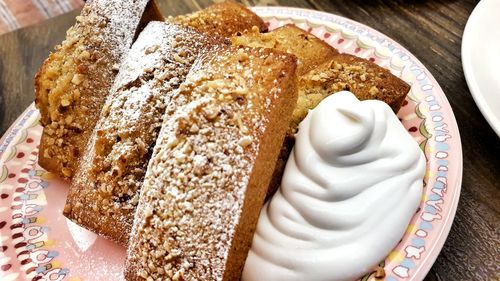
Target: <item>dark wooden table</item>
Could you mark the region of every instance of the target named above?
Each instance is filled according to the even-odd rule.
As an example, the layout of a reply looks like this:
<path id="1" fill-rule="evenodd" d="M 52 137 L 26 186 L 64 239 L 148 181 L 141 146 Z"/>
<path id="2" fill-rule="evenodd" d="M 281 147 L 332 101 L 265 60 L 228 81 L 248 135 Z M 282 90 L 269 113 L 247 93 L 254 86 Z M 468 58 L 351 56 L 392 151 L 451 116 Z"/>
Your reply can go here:
<path id="1" fill-rule="evenodd" d="M 440 84 L 452 105 L 460 130 L 463 148 L 464 168 L 462 191 L 456 217 L 447 241 L 440 255 L 425 280 L 500 280 L 500 139 L 489 126 L 476 106 L 467 87 L 462 69 L 460 51 L 462 33 L 468 17 L 478 1 L 474 0 L 440 0 L 436 1 L 398 0 L 384 1 L 300 0 L 280 1 L 268 0 L 259 1 L 242 1 L 247 5 L 272 5 L 293 6 L 326 11 L 347 17 L 372 27 L 386 34 L 404 46 L 424 63 Z M 33 100 L 33 78 L 34 74 L 51 49 L 64 38 L 66 29 L 73 24 L 77 11 L 0 37 L 0 136 Z M 176 15 L 206 7 L 212 1 L 196 1 L 158 0 L 164 14 Z"/>

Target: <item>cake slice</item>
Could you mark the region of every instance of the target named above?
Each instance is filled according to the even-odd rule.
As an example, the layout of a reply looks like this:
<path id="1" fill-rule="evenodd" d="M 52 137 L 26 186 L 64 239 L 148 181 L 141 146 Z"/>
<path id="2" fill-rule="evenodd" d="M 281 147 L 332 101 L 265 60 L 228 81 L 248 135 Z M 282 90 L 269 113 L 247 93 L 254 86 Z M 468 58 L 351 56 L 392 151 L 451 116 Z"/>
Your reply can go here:
<path id="1" fill-rule="evenodd" d="M 334 93 L 345 90 L 350 91 L 360 100 L 376 99 L 387 103 L 395 113 L 397 113 L 410 89 L 410 86 L 404 81 L 390 73 L 390 71 L 368 60 L 347 54 L 340 54 L 335 56 L 330 60 L 322 64 L 305 75 L 299 78 L 299 95 L 298 102 L 293 114 L 292 129 L 295 130 L 300 122 L 304 119 L 307 114 L 308 110 L 315 108 L 321 100 Z"/>
<path id="2" fill-rule="evenodd" d="M 322 40 L 292 24 L 288 24 L 266 33 L 261 33 L 257 28 L 253 28 L 249 31 L 232 37 L 231 40 L 233 45 L 238 45 L 254 47 L 263 47 L 272 48 L 293 54 L 297 57 L 298 61 L 297 70 L 297 74 L 299 77 L 323 63 L 330 60 L 334 56 L 338 54 L 337 50 Z"/>
<path id="3" fill-rule="evenodd" d="M 309 110 L 315 108 L 320 101 L 333 93 L 344 90 L 352 91 L 360 100 L 375 99 L 388 103 L 396 114 L 410 89 L 409 85 L 397 77 L 393 75 L 387 70 L 368 60 L 347 54 L 339 54 L 337 50 L 322 40 L 292 24 L 288 24 L 263 34 L 256 27 L 247 32 L 230 37 L 232 44 L 236 46 L 261 47 L 272 48 L 292 54 L 297 57 L 297 75 L 299 79 L 299 96 L 298 103 L 294 111 L 292 127 L 295 129 L 304 118 Z"/>
<path id="4" fill-rule="evenodd" d="M 35 103 L 41 114 L 41 122 L 44 128 L 41 140 L 39 156 L 39 164 L 47 170 L 66 178 L 71 178 L 78 164 L 78 159 L 82 155 L 89 137 L 95 125 L 105 99 L 117 72 L 118 67 L 124 54 L 130 47 L 136 35 L 144 24 L 151 20 L 163 20 L 153 1 L 145 0 L 93 0 L 86 2 L 80 15 L 76 19 L 76 24 L 68 30 L 66 38 L 56 49 L 42 65 L 35 78 Z"/>
<path id="5" fill-rule="evenodd" d="M 269 49 L 222 47 L 211 51 L 197 61 L 167 108 L 164 122 L 145 176 L 129 245 L 125 272 L 127 280 L 239 280 L 275 163 L 286 131 L 290 122 L 291 112 L 296 103 L 296 60 L 292 55 Z"/>
<path id="6" fill-rule="evenodd" d="M 244 6 L 233 1 L 229 0 L 221 3 L 217 3 L 210 6 L 205 9 L 190 14 L 173 17 L 169 17 L 167 20 L 175 23 L 194 28 L 200 32 L 223 37 L 229 37 L 235 34 L 244 32 L 245 30 L 249 30 L 254 26 L 261 31 L 267 30 L 267 27 L 261 18 Z"/>
<path id="7" fill-rule="evenodd" d="M 196 57 L 208 46 L 219 43 L 190 29 L 162 22 L 151 22 L 141 33 L 122 63 L 114 84 L 102 110 L 101 116 L 91 137 L 87 148 L 71 184 L 64 211 L 64 215 L 87 229 L 123 245 L 127 245 L 140 190 L 149 159 L 162 123 L 162 118 L 167 104 L 175 91 L 183 81 Z"/>

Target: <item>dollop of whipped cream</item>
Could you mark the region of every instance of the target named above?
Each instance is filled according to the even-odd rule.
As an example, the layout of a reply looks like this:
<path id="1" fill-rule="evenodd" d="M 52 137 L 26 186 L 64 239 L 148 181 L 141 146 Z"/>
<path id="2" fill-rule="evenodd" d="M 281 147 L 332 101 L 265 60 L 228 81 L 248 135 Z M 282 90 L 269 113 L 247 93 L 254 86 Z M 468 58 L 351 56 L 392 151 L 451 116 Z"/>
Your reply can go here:
<path id="1" fill-rule="evenodd" d="M 287 163 L 281 185 L 278 191 L 263 207 L 243 273 L 242 281 L 312 280 L 319 281 L 354 280 L 369 272 L 388 255 L 401 239 L 420 202 L 426 163 L 425 156 L 387 104 L 376 100 L 360 101 L 351 93 L 343 91 L 330 96 L 321 102 L 300 124 L 295 146 Z"/>

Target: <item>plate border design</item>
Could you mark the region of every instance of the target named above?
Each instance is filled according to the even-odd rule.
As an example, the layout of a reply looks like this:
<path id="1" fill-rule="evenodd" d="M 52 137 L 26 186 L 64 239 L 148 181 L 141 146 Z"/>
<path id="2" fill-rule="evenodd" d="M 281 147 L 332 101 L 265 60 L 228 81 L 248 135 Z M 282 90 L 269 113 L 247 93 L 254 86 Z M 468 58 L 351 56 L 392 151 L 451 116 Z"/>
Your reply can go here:
<path id="1" fill-rule="evenodd" d="M 29 134 L 39 123 L 39 116 L 38 111 L 32 103 L 11 126 L 0 140 L 0 191 L 3 199 L 12 199 L 10 208 L 0 208 L 0 213 L 9 212 L 7 216 L 11 218 L 8 224 L 2 220 L 0 229 L 10 228 L 10 235 L 5 235 L 5 231 L 0 231 L 0 242 L 10 239 L 10 245 L 2 245 L 2 253 L 11 248 L 15 253 L 19 268 L 28 279 L 40 281 L 46 280 L 59 281 L 64 279 L 69 271 L 69 269 L 61 267 L 61 263 L 56 258 L 59 253 L 52 249 L 54 241 L 49 238 L 50 227 L 44 226 L 45 217 L 39 215 L 43 210 L 46 204 L 45 195 L 43 190 L 49 186 L 48 182 L 44 180 L 45 171 L 38 169 L 36 164 L 38 152 L 38 147 L 32 148 L 29 144 L 36 142 Z M 17 272 L 10 272 L 13 257 L 4 256 L 0 255 L 0 263 L 2 280 L 18 280 L 21 274 Z M 9 170 L 9 166 L 21 166 L 25 168 L 15 173 Z"/>

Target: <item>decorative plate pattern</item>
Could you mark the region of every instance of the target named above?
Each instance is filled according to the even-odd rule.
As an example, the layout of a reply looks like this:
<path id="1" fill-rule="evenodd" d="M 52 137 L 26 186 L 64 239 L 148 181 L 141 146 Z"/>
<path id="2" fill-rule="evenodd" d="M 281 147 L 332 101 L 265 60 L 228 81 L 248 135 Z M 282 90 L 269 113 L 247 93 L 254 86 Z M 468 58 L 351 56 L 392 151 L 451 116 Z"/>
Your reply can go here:
<path id="1" fill-rule="evenodd" d="M 425 152 L 427 160 L 427 171 L 424 179 L 425 187 L 420 208 L 413 218 L 404 237 L 399 244 L 380 265 L 385 268 L 386 280 L 422 280 L 432 265 L 445 241 L 454 217 L 460 192 L 462 172 L 462 154 L 458 128 L 450 106 L 437 82 L 422 64 L 404 48 L 386 36 L 366 26 L 339 16 L 310 10 L 279 7 L 254 7 L 254 11 L 264 18 L 271 29 L 291 22 L 321 38 L 341 51 L 366 58 L 386 68 L 412 85 L 411 92 L 398 115 L 403 124 Z M 77 226 L 62 216 L 68 184 L 55 178 L 37 165 L 38 146 L 42 128 L 38 123 L 39 114 L 32 104 L 18 119 L 0 140 L 0 280 L 121 280 L 125 249 Z M 361 280 L 373 280 L 373 274 L 369 274 Z"/>

